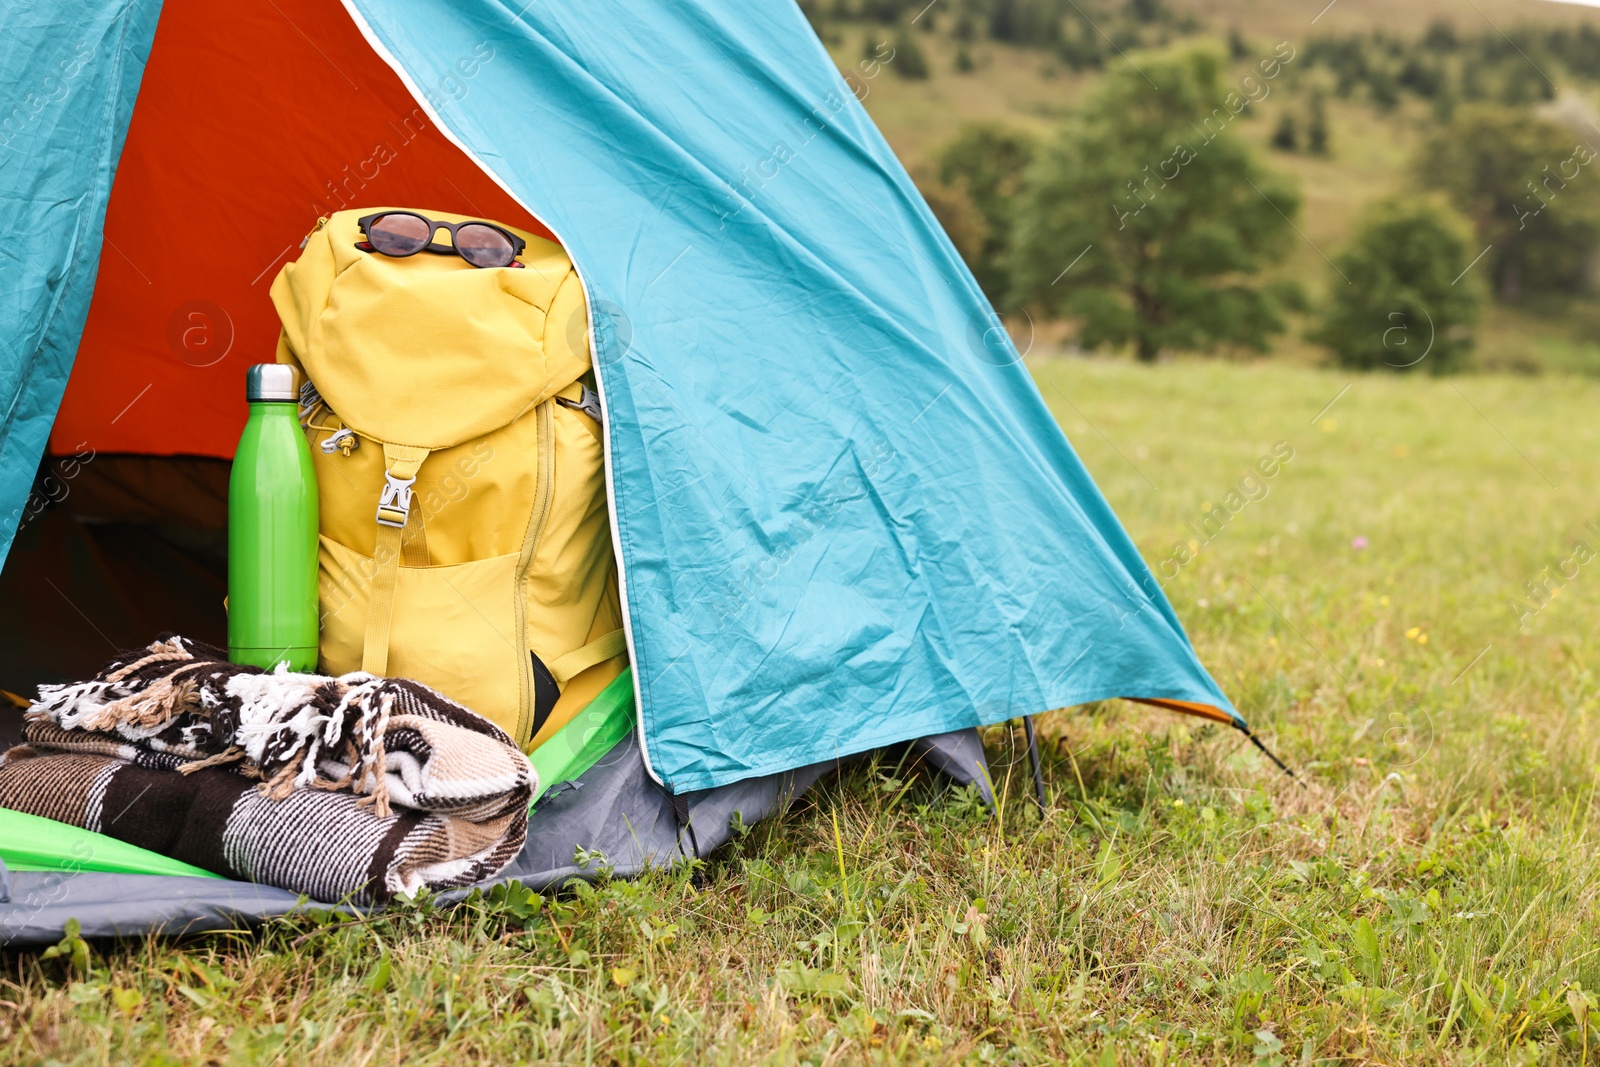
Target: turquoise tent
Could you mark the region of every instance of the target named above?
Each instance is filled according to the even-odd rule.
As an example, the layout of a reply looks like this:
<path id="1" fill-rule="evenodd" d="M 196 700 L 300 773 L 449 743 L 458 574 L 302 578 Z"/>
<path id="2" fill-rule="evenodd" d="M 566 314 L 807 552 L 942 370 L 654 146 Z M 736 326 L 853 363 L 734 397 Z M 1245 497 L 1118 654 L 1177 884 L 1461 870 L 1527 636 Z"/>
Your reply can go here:
<path id="1" fill-rule="evenodd" d="M 591 341 L 606 414 L 607 471 L 633 673 L 631 745 L 649 783 L 670 798 L 793 781 L 792 773 L 880 747 L 1116 696 L 1244 725 L 1199 661 L 1165 596 L 1053 419 L 988 302 L 858 100 L 872 89 L 866 71 L 842 77 L 793 2 L 453 0 L 285 0 L 246 11 L 189 0 L 67 0 L 11 9 L 0 50 L 11 113 L 0 115 L 0 194 L 9 222 L 0 295 L 0 546 L 11 549 L 0 590 L 38 602 L 39 617 L 7 634 L 0 685 L 15 690 L 95 665 L 110 645 L 146 642 L 153 611 L 165 628 L 199 627 L 212 614 L 219 491 L 243 414 L 235 400 L 243 365 L 268 358 L 276 329 L 265 285 L 318 215 L 349 206 L 395 202 L 479 214 L 549 231 L 567 247 L 587 289 Z"/>

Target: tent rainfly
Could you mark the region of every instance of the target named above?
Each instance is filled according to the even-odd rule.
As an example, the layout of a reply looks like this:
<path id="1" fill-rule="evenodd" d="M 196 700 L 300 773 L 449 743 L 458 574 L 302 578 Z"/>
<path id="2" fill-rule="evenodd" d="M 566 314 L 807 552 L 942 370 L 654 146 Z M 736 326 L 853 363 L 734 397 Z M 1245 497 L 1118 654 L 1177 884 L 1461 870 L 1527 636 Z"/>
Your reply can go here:
<path id="1" fill-rule="evenodd" d="M 7 603 L 0 684 L 14 690 L 88 675 L 114 648 L 141 645 L 164 627 L 216 639 L 227 463 L 243 421 L 242 366 L 271 359 L 279 327 L 266 289 L 319 216 L 348 207 L 401 205 L 471 213 L 553 236 L 567 248 L 586 288 L 589 334 L 606 415 L 606 470 L 633 672 L 603 710 L 617 743 L 539 801 L 526 852 L 503 877 L 545 884 L 574 874 L 574 845 L 604 852 L 622 874 L 725 840 L 729 816 L 762 817 L 842 758 L 904 741 L 966 781 L 984 775 L 974 726 L 1120 696 L 1244 727 L 1197 657 L 1167 599 L 1055 422 L 978 286 L 859 102 L 871 80 L 841 76 L 794 3 L 703 0 L 536 3 L 523 0 L 280 0 L 260 6 L 181 0 L 60 0 L 10 7 L 0 45 L 7 109 L 0 113 L 0 196 L 8 221 L 0 299 L 0 584 Z M 291 909 L 290 893 L 119 859 L 91 848 L 79 864 L 13 862 L 0 890 L 0 938 L 53 941 L 70 915 L 90 934 L 200 928 Z"/>

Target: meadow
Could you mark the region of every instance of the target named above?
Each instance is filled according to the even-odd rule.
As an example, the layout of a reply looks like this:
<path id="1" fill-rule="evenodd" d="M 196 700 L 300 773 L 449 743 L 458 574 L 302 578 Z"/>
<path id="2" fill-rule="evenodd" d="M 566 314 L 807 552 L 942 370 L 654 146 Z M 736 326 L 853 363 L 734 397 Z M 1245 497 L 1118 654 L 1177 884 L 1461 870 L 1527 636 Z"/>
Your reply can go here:
<path id="1" fill-rule="evenodd" d="M 1178 361 L 1154 368 L 1053 355 L 1031 357 L 1040 390 L 1149 561 L 1173 560 L 1165 587 L 1202 657 L 1251 722 L 1300 777 L 1280 774 L 1235 731 L 1120 701 L 1039 716 L 1049 806 L 1035 807 L 1017 726 L 994 726 L 986 737 L 1001 800 L 997 808 L 888 754 L 827 779 L 785 815 L 753 827 L 709 860 L 634 882 L 605 881 L 542 896 L 517 886 L 448 910 L 420 902 L 363 921 L 311 913 L 249 932 L 65 946 L 58 956 L 0 955 L 0 1062 L 72 1064 L 845 1063 L 1591 1063 L 1600 1053 L 1600 865 L 1595 864 L 1600 753 L 1594 634 L 1600 621 L 1600 507 L 1593 496 L 1600 384 L 1583 378 L 1353 376 L 1284 364 Z M 1195 529 L 1263 454 L 1291 455 L 1207 541 Z"/>

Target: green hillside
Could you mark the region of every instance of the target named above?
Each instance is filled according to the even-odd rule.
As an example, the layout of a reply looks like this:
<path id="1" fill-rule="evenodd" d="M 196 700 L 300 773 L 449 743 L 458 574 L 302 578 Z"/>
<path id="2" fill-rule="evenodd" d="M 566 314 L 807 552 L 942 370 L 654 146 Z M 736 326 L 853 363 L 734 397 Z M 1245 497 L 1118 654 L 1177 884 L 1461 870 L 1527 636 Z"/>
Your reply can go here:
<path id="1" fill-rule="evenodd" d="M 1379 30 L 1402 36 L 1421 34 L 1437 21 L 1448 21 L 1465 33 L 1481 27 L 1497 27 L 1508 32 L 1521 25 L 1542 27 L 1596 25 L 1600 18 L 1600 10 L 1545 0 L 1373 0 L 1338 0 L 1330 5 L 1327 0 L 1169 0 L 1165 6 L 1212 26 L 1239 27 L 1260 35 L 1286 39 L 1311 34 Z"/>
<path id="2" fill-rule="evenodd" d="M 1046 0 L 1032 6 L 1050 9 L 1043 38 L 1002 40 L 992 36 L 997 0 L 938 0 L 933 6 L 860 3 L 837 5 L 811 17 L 841 69 L 919 184 L 939 153 L 968 123 L 997 123 L 1049 138 L 1108 71 L 1122 64 L 1137 66 L 1145 48 L 1208 39 L 1229 52 L 1238 75 L 1286 41 L 1296 57 L 1229 131 L 1255 147 L 1268 165 L 1295 178 L 1303 198 L 1294 246 L 1268 273 L 1300 283 L 1315 310 L 1335 276 L 1328 263 L 1344 247 L 1359 211 L 1381 197 L 1427 188 L 1410 170 L 1415 153 L 1449 107 L 1478 97 L 1561 123 L 1578 142 L 1600 143 L 1600 32 L 1600 10 L 1539 0 L 1425 0 L 1403 4 L 1356 0 L 1288 4 L 1251 0 L 1171 0 L 1148 22 L 1129 14 L 1139 3 L 1062 4 L 1060 17 Z M 1600 374 L 1600 314 L 1588 287 L 1572 293 L 1525 290 L 1513 301 L 1489 301 L 1478 330 L 1474 370 Z M 1278 151 L 1270 143 L 1287 113 L 1303 128 L 1313 94 L 1324 98 L 1332 152 Z M 1326 361 L 1327 350 L 1303 338 L 1311 319 L 1300 313 L 1274 345 L 1273 356 L 1307 364 Z M 1329 54 L 1363 47 L 1374 72 L 1345 84 Z M 901 56 L 908 40 L 917 53 L 927 77 L 907 77 Z M 1431 53 L 1423 42 L 1447 32 L 1458 41 L 1454 53 Z M 1445 85 L 1431 97 L 1411 87 L 1433 71 Z M 1080 55 L 1080 41 L 1099 51 Z"/>

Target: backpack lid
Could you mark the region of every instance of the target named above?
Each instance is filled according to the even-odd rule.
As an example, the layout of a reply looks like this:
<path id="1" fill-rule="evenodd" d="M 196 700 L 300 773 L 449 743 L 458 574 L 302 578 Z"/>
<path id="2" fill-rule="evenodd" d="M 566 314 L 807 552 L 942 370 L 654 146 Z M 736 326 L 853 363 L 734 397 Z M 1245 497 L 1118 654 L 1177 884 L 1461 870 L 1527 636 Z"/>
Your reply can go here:
<path id="1" fill-rule="evenodd" d="M 356 220 L 379 209 L 363 208 L 335 213 L 308 236 L 299 259 L 284 266 L 270 289 L 288 344 L 327 403 L 350 428 L 373 439 L 435 449 L 456 445 L 503 426 L 573 382 L 589 368 L 587 314 L 581 286 L 567 253 L 557 243 L 496 222 L 528 242 L 517 268 L 475 268 L 458 256 L 421 253 L 400 259 L 356 248 L 364 239 Z M 460 222 L 473 216 L 406 208 L 443 221 Z M 435 242 L 448 242 L 448 233 L 439 231 Z"/>

